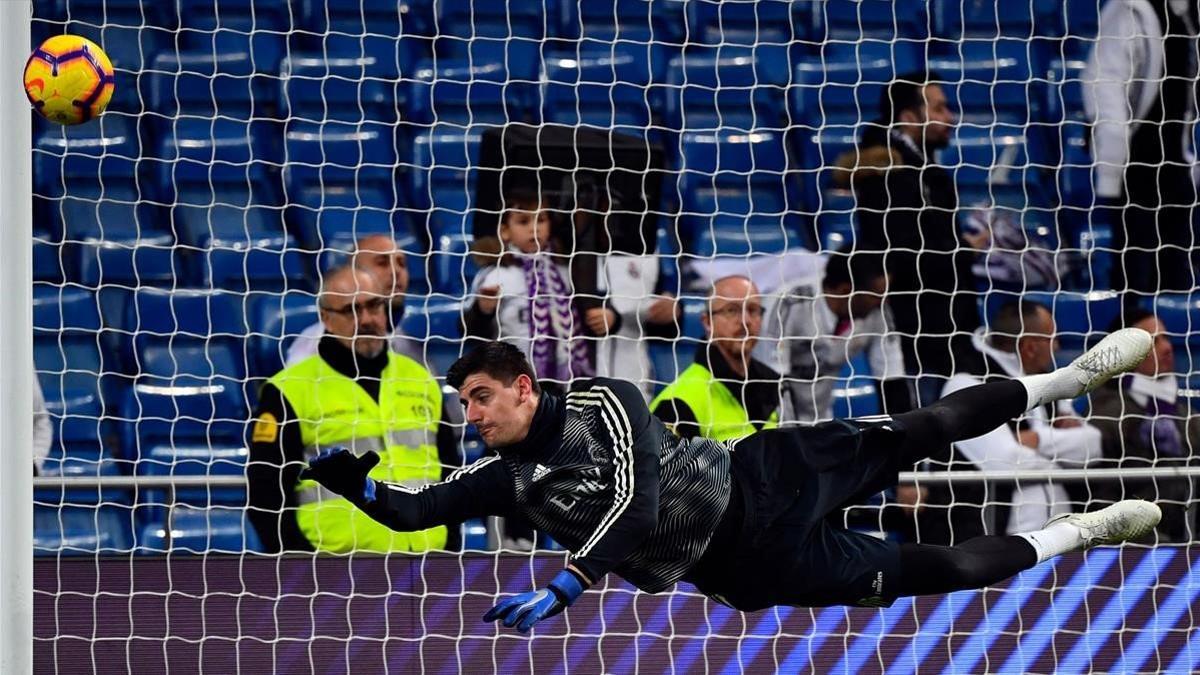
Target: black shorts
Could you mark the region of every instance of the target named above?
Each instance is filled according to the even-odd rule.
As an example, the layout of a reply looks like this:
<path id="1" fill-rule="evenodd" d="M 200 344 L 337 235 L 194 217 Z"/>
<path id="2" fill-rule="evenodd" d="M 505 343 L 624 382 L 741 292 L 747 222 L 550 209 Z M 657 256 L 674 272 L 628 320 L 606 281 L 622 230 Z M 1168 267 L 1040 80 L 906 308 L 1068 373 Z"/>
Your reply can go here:
<path id="1" fill-rule="evenodd" d="M 889 606 L 897 597 L 893 591 L 899 581 L 899 546 L 893 542 L 847 530 L 839 525 L 841 508 L 860 502 L 896 483 L 905 436 L 903 427 L 894 420 L 837 420 L 816 425 L 758 432 L 732 444 L 734 494 L 728 511 L 705 555 L 685 578 L 716 600 L 742 611 L 753 611 L 776 605 L 815 606 L 842 605 Z"/>

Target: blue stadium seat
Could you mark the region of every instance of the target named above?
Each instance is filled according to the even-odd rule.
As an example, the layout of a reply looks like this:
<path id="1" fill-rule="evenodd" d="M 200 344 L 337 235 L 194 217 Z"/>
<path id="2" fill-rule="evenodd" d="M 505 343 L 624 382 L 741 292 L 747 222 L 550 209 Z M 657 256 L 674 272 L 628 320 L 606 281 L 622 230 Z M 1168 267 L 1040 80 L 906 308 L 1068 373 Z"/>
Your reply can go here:
<path id="1" fill-rule="evenodd" d="M 287 351 L 294 339 L 303 331 L 320 320 L 315 293 L 291 291 L 279 294 L 263 294 L 256 297 L 251 305 L 249 321 L 251 360 L 251 376 L 269 377 L 282 369 Z"/>
<path id="2" fill-rule="evenodd" d="M 681 212 L 678 228 L 685 237 L 711 229 L 760 232 L 773 228 L 789 237 L 797 232 L 792 206 L 794 200 L 788 168 L 788 160 L 781 133 L 765 130 L 747 134 L 727 130 L 716 133 L 685 132 L 681 137 L 680 178 L 678 184 Z"/>
<path id="3" fill-rule="evenodd" d="M 833 251 L 855 241 L 857 231 L 855 210 L 856 204 L 853 194 L 849 190 L 828 189 L 821 192 L 819 203 L 813 207 L 816 212 L 815 220 L 816 240 L 823 251 Z"/>
<path id="4" fill-rule="evenodd" d="M 194 444 L 167 444 L 150 447 L 142 455 L 137 465 L 137 474 L 145 476 L 244 476 L 249 453 L 245 443 L 222 444 L 198 443 Z M 246 491 L 244 487 L 178 487 L 173 490 L 174 503 L 182 503 L 202 507 L 221 505 L 241 506 L 246 504 Z M 152 505 L 169 504 L 167 491 L 160 489 L 148 489 L 139 495 L 142 503 Z"/>
<path id="5" fill-rule="evenodd" d="M 107 451 L 100 448 L 98 440 L 88 443 L 61 443 L 56 440 L 39 473 L 41 477 L 70 478 L 93 478 L 107 476 L 118 476 L 122 474 L 119 464 Z M 66 488 L 61 486 L 52 488 L 37 488 L 34 492 L 35 504 L 63 504 L 78 505 L 106 503 L 111 504 L 130 504 L 130 495 L 126 490 L 109 488 L 83 487 Z M 92 419 L 92 427 L 100 427 L 98 417 Z M 61 428 L 56 424 L 56 433 Z"/>
<path id="6" fill-rule="evenodd" d="M 96 297 L 92 291 L 79 288 L 45 286 L 38 283 L 33 290 L 34 360 L 41 381 L 48 409 L 58 411 L 59 416 L 88 426 L 88 420 L 69 414 L 69 410 L 80 410 L 85 418 L 102 405 L 102 389 L 113 375 L 120 372 L 119 361 L 115 356 L 101 349 L 103 326 Z M 79 433 L 88 431 L 85 426 Z"/>
<path id="7" fill-rule="evenodd" d="M 48 230 L 35 228 L 33 232 L 32 256 L 33 278 L 35 282 L 62 283 L 65 278 L 70 277 L 74 279 L 77 275 L 69 253 L 61 242 Z"/>
<path id="8" fill-rule="evenodd" d="M 545 122 L 573 125 L 587 125 L 634 134 L 644 132 L 651 122 L 652 112 L 648 87 L 650 80 L 638 78 L 648 75 L 632 55 L 600 48 L 592 51 L 582 53 L 573 51 L 557 52 L 544 58 L 542 77 L 542 118 Z"/>
<path id="9" fill-rule="evenodd" d="M 1064 38 L 1061 48 L 1061 52 L 1076 58 L 1085 58 L 1095 43 L 1094 40 L 1099 30 L 1098 22 L 1101 3 L 1078 2 L 1060 3 L 1041 0 L 1040 16 L 1037 17 L 1039 32 L 1043 24 L 1048 24 L 1052 27 L 1049 32 L 1054 36 Z M 1059 43 L 1051 43 L 1051 50 L 1056 53 L 1060 53 Z"/>
<path id="10" fill-rule="evenodd" d="M 693 359 L 696 347 L 692 342 L 656 339 L 648 339 L 649 356 L 652 364 L 655 395 L 676 379 L 679 373 L 688 367 Z"/>
<path id="11" fill-rule="evenodd" d="M 435 293 L 447 295 L 454 299 L 462 299 L 476 275 L 478 268 L 470 253 L 474 238 L 469 232 L 465 234 L 443 234 L 437 238 L 431 262 L 432 269 L 431 290 Z"/>
<path id="12" fill-rule="evenodd" d="M 454 211 L 465 211 L 471 206 L 474 187 L 474 168 L 478 165 L 483 129 L 479 127 L 459 128 L 446 125 L 440 125 L 418 132 L 414 137 L 412 147 L 412 163 L 416 169 L 411 173 L 410 199 L 415 209 L 428 209 L 435 205 L 441 208 Z"/>
<path id="13" fill-rule="evenodd" d="M 34 505 L 34 556 L 93 556 L 97 553 L 128 553 L 133 547 L 130 509 L 110 506 L 51 507 Z"/>
<path id="14" fill-rule="evenodd" d="M 440 58 L 435 61 L 422 61 L 417 67 L 414 78 L 409 82 L 409 120 L 421 124 L 431 124 L 437 122 L 459 125 L 483 124 L 502 125 L 512 122 L 532 121 L 533 99 L 536 93 L 536 71 L 524 75 L 511 71 L 502 61 L 458 58 Z"/>
<path id="15" fill-rule="evenodd" d="M 1027 38 L 1034 35 L 1034 6 L 1044 0 L 1032 0 L 1028 2 L 1006 3 L 995 3 L 960 0 L 931 0 L 929 10 L 935 37 L 956 40 L 965 37 L 987 38 L 1006 37 Z"/>
<path id="16" fill-rule="evenodd" d="M 439 342 L 445 344 L 459 342 L 462 337 L 462 322 L 463 302 L 432 297 L 421 300 L 411 299 L 406 305 L 405 314 L 402 321 L 402 330 L 404 334 L 420 340 L 426 340 L 431 347 Z"/>
<path id="17" fill-rule="evenodd" d="M 925 56 L 913 43 L 901 42 L 891 44 L 874 42 L 855 45 L 829 45 L 823 55 L 806 58 L 796 65 L 794 79 L 796 85 L 791 92 L 792 117 L 809 127 L 821 128 L 831 125 L 845 125 L 854 127 L 878 118 L 879 103 L 887 85 L 899 75 L 921 66 Z"/>
<path id="18" fill-rule="evenodd" d="M 536 75 L 540 45 L 548 38 L 552 38 L 557 27 L 555 12 L 558 8 L 556 2 L 495 3 L 454 0 L 438 0 L 435 4 L 437 15 L 437 38 L 435 46 L 438 52 L 450 58 L 476 62 L 493 62 L 503 64 L 513 80 L 533 80 Z"/>
<path id="19" fill-rule="evenodd" d="M 575 0 L 561 3 L 559 33 L 563 38 L 573 41 L 578 40 L 581 52 L 608 52 L 616 58 L 628 58 L 632 60 L 627 72 L 630 81 L 639 83 L 663 81 L 671 44 L 682 43 L 682 2 L 647 2 L 643 0 Z"/>
<path id="20" fill-rule="evenodd" d="M 697 130 L 732 128 L 747 130 L 760 128 L 781 129 L 785 123 L 784 87 L 788 84 L 787 60 L 767 58 L 743 47 L 689 49 L 682 55 L 671 59 L 668 69 L 665 109 L 667 126 L 674 129 Z"/>
<path id="21" fill-rule="evenodd" d="M 684 354 L 686 360 L 680 362 L 680 370 L 682 370 L 690 360 L 694 347 L 695 341 L 704 339 L 705 334 L 700 316 L 705 312 L 706 298 L 702 296 L 681 296 L 682 314 L 682 321 L 680 334 L 681 338 L 689 338 L 679 342 L 679 353 Z"/>
<path id="22" fill-rule="evenodd" d="M 213 288 L 241 291 L 281 291 L 291 288 L 306 288 L 310 255 L 302 252 L 295 241 L 278 229 L 276 234 L 248 231 L 236 234 L 218 234 L 200 239 L 197 255 L 202 258 L 202 267 L 205 271 L 204 285 Z"/>
<path id="23" fill-rule="evenodd" d="M 415 63 L 432 54 L 433 7 L 431 2 L 414 2 L 390 0 L 361 0 L 356 2 L 332 3 L 322 0 L 298 0 L 298 26 L 304 30 L 298 36 L 299 45 L 305 50 L 341 57 L 371 57 L 385 76 L 393 79 L 410 77 Z"/>
<path id="24" fill-rule="evenodd" d="M 321 52 L 298 54 L 294 53 L 283 61 L 280 74 L 282 82 L 281 90 L 280 113 L 286 118 L 298 117 L 307 121 L 392 122 L 404 107 L 403 95 L 406 91 L 391 73 L 395 65 L 383 64 L 375 56 L 341 55 L 326 55 Z"/>
<path id="25" fill-rule="evenodd" d="M 818 207 L 821 194 L 830 189 L 833 173 L 837 162 L 844 153 L 854 151 L 860 141 L 861 125 L 831 125 L 808 132 L 802 130 L 793 137 L 798 146 L 796 150 L 802 170 L 799 175 L 799 179 L 804 197 L 802 203 L 806 212 L 814 213 L 817 218 L 820 214 Z"/>
<path id="26" fill-rule="evenodd" d="M 738 256 L 776 254 L 784 252 L 791 246 L 799 246 L 799 239 L 779 226 L 748 225 L 741 227 L 727 223 L 720 226 L 699 229 L 694 236 L 694 240 L 689 252 L 697 256 L 706 257 L 725 255 Z"/>
<path id="27" fill-rule="evenodd" d="M 281 162 L 279 128 L 274 124 L 223 119 L 210 120 L 191 118 L 182 118 L 167 122 L 162 130 L 155 163 L 158 169 L 159 182 L 169 191 L 162 196 L 169 197 L 172 191 L 185 187 L 229 184 L 243 189 L 273 185 L 273 168 Z"/>
<path id="28" fill-rule="evenodd" d="M 171 3 L 155 3 L 145 5 L 144 19 L 139 7 L 133 13 L 115 12 L 110 6 L 107 18 L 93 21 L 82 17 L 72 1 L 72 21 L 67 24 L 65 31 L 60 28 L 54 33 L 67 33 L 85 37 L 102 46 L 113 66 L 115 86 L 107 111 L 128 114 L 140 114 L 147 106 L 139 95 L 148 79 L 153 60 L 158 53 L 175 48 L 175 30 L 160 19 L 156 20 L 152 18 L 160 8 L 173 15 Z"/>
<path id="29" fill-rule="evenodd" d="M 285 179 L 289 195 L 302 188 L 334 185 L 378 188 L 385 191 L 394 186 L 394 170 L 398 162 L 397 140 L 394 126 L 378 123 L 347 123 L 330 121 L 319 124 L 294 121 L 288 123 L 285 135 L 285 157 L 287 164 Z"/>
<path id="30" fill-rule="evenodd" d="M 141 286 L 168 287 L 187 280 L 189 275 L 178 255 L 174 238 L 168 234 L 149 233 L 141 236 L 121 236 L 117 235 L 102 239 L 89 237 L 73 243 L 68 247 L 78 274 L 77 280 L 85 286 L 109 291 L 114 285 L 130 289 Z"/>
<path id="31" fill-rule="evenodd" d="M 1069 350 L 1082 350 L 1102 337 L 1107 331 L 1110 324 L 1121 312 L 1121 297 L 1113 291 L 1075 292 L 1059 291 L 1054 293 L 1038 292 L 1024 294 L 1025 298 L 1044 304 L 1053 310 L 1058 337 L 1063 348 Z"/>
<path id="32" fill-rule="evenodd" d="M 261 551 L 262 547 L 256 532 L 244 516 L 244 509 L 231 507 L 197 508 L 184 505 L 172 507 L 168 518 L 163 521 L 150 523 L 142 527 L 138 541 L 138 553 L 143 554 L 157 554 L 170 551 L 201 553 L 217 552 L 238 553 L 249 551 Z"/>
<path id="33" fill-rule="evenodd" d="M 335 233 L 365 234 L 394 231 L 405 235 L 410 229 L 402 212 L 396 210 L 397 200 L 394 187 L 342 185 L 344 184 L 323 185 L 288 184 L 289 207 L 287 214 L 292 229 L 306 248 L 316 250 L 324 249 L 327 244 L 326 238 Z"/>
<path id="34" fill-rule="evenodd" d="M 218 54 L 233 53 L 246 53 L 251 55 L 256 73 L 278 73 L 280 60 L 287 49 L 287 35 L 293 28 L 287 4 L 268 0 L 217 0 L 213 2 L 188 3 L 183 5 L 184 19 L 181 23 L 179 35 L 181 46 L 190 51 Z"/>
<path id="35" fill-rule="evenodd" d="M 806 25 L 794 15 L 792 0 L 760 0 L 756 2 L 720 2 L 716 0 L 695 0 L 686 4 L 686 29 L 689 42 L 712 46 L 721 45 L 752 47 L 760 58 L 790 62 L 788 47 L 807 37 Z"/>
<path id="36" fill-rule="evenodd" d="M 240 294 L 196 289 L 163 290 L 141 287 L 135 291 L 126 309 L 126 315 L 123 323 L 126 330 L 134 334 L 133 347 L 141 359 L 139 373 L 167 377 L 177 374 L 171 367 L 172 361 L 169 351 L 161 354 L 155 365 L 162 366 L 162 370 L 151 370 L 145 351 L 152 347 L 184 349 L 196 347 L 201 349 L 201 353 L 191 355 L 203 362 L 207 362 L 202 352 L 204 347 L 227 347 L 233 371 L 227 369 L 218 371 L 236 377 L 242 375 L 244 360 L 242 356 L 244 338 L 248 332 L 245 323 L 245 299 Z M 195 374 L 186 370 L 178 374 Z"/>
<path id="37" fill-rule="evenodd" d="M 278 79 L 262 76 L 250 51 L 213 52 L 209 50 L 173 52 L 160 52 L 153 60 L 147 99 L 157 114 L 170 118 L 181 114 L 208 117 L 218 116 L 242 120 L 272 116 L 278 96 L 268 84 L 277 85 Z"/>
<path id="38" fill-rule="evenodd" d="M 943 152 L 938 162 L 954 175 L 959 191 L 959 204 L 966 206 L 979 201 L 1001 203 L 1012 206 L 1038 205 L 1047 203 L 1045 192 L 1041 185 L 1042 173 L 1030 157 L 1041 138 L 1029 136 L 1024 127 L 1005 125 L 982 127 L 965 125 L 958 128 L 949 147 Z"/>
<path id="39" fill-rule="evenodd" d="M 143 154 L 136 124 L 130 118 L 117 114 L 107 114 L 88 124 L 69 126 L 45 125 L 34 139 L 33 173 L 35 192 L 40 196 L 52 199 L 68 196 L 89 199 L 136 197 L 137 163 Z"/>
<path id="40" fill-rule="evenodd" d="M 813 42 L 820 43 L 831 41 L 854 43 L 864 40 L 876 40 L 890 42 L 898 40 L 920 40 L 928 37 L 928 20 L 925 3 L 918 0 L 898 0 L 894 2 L 827 2 L 823 0 L 796 3 L 797 18 L 811 27 L 808 39 Z"/>
<path id="41" fill-rule="evenodd" d="M 941 76 L 941 85 L 954 111 L 963 122 L 984 125 L 999 123 L 1028 124 L 1041 118 L 1041 85 L 1032 74 L 1046 72 L 1038 50 L 1028 41 L 1010 39 L 993 40 L 969 40 L 945 46 L 945 50 L 929 59 L 928 66 Z"/>

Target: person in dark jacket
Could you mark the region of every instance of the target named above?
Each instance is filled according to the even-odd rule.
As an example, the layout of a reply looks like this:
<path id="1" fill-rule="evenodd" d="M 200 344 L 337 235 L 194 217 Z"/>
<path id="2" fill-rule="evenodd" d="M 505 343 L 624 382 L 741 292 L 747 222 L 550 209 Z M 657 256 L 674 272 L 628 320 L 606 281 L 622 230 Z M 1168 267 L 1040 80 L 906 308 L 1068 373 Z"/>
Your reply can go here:
<path id="1" fill-rule="evenodd" d="M 565 397 L 541 390 L 531 364 L 514 345 L 488 342 L 460 359 L 448 371 L 447 382 L 458 391 L 469 421 L 496 453 L 460 470 L 441 483 L 418 488 L 369 476 L 380 458 L 374 453 L 332 448 L 311 461 L 302 476 L 351 501 L 372 518 L 399 532 L 486 515 L 520 513 L 570 548 L 567 564 L 544 588 L 504 598 L 483 617 L 525 631 L 568 607 L 588 588 L 613 571 L 644 591 L 656 593 L 686 579 L 711 598 L 744 612 L 776 605 L 817 606 L 844 604 L 887 607 L 899 596 L 941 593 L 990 585 L 1062 553 L 1141 536 L 1157 525 L 1161 512 L 1152 502 L 1129 500 L 1090 514 L 1068 514 L 1020 536 L 982 536 L 955 547 L 902 544 L 843 529 L 829 518 L 844 505 L 896 483 L 899 470 L 927 457 L 930 449 L 980 434 L 1032 408 L 1088 392 L 1140 362 L 1150 350 L 1151 336 L 1132 327 L 1111 335 L 1067 367 L 1054 372 L 980 385 L 954 393 L 932 406 L 883 419 L 833 421 L 822 424 L 760 431 L 735 441 L 679 438 L 650 413 L 636 384 L 607 378 L 576 380 Z"/>
<path id="2" fill-rule="evenodd" d="M 922 405 L 936 400 L 946 379 L 974 357 L 969 335 L 980 325 L 972 273 L 973 249 L 983 242 L 963 239 L 956 221 L 958 195 L 952 174 L 934 163 L 934 153 L 948 146 L 956 120 L 935 72 L 902 75 L 888 86 L 879 102 L 880 118 L 866 127 L 859 147 L 839 157 L 834 182 L 853 188 L 859 225 L 858 248 L 885 252 L 884 268 L 890 273 L 888 305 L 895 320 L 895 329 L 900 333 L 908 372 L 917 375 Z"/>
<path id="3" fill-rule="evenodd" d="M 1179 383 L 1175 373 L 1174 348 L 1161 321 L 1149 309 L 1126 308 L 1123 316 L 1114 320 L 1113 327 L 1131 326 L 1143 329 L 1155 336 L 1154 350 L 1134 371 L 1111 381 L 1094 393 L 1091 400 L 1091 423 L 1101 431 L 1104 460 L 1098 465 L 1104 468 L 1169 468 L 1200 464 L 1200 417 L 1188 413 L 1187 402 L 1179 399 Z M 1157 529 L 1159 541 L 1185 542 L 1196 539 L 1194 523 L 1189 522 L 1188 509 L 1195 497 L 1195 482 L 1188 478 L 1124 478 L 1119 481 L 1099 481 L 1090 484 L 1095 503 L 1103 505 L 1125 498 L 1150 498 L 1162 501 L 1163 519 Z"/>

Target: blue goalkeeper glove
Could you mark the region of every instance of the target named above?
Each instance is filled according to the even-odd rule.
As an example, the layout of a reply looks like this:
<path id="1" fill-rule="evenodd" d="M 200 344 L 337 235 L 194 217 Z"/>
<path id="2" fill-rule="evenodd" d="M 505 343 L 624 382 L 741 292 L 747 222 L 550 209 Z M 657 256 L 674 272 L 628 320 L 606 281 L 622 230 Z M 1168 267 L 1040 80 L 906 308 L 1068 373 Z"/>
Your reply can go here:
<path id="1" fill-rule="evenodd" d="M 368 475 L 369 471 L 381 461 L 379 455 L 372 450 L 359 457 L 346 448 L 325 449 L 304 468 L 299 477 L 303 480 L 313 480 L 336 494 L 340 495 L 356 504 L 366 504 L 375 501 L 376 484 Z"/>
<path id="2" fill-rule="evenodd" d="M 501 618 L 503 624 L 510 628 L 516 626 L 520 632 L 525 633 L 536 623 L 559 613 L 572 604 L 585 589 L 578 575 L 565 568 L 557 574 L 546 589 L 519 594 L 501 601 L 484 615 L 483 620 L 491 622 Z"/>

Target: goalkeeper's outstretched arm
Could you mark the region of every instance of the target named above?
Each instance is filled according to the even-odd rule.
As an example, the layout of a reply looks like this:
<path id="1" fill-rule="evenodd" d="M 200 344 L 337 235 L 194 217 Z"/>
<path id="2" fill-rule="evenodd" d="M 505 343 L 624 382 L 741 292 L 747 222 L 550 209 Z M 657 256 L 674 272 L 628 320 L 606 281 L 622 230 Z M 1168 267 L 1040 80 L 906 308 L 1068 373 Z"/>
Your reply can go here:
<path id="1" fill-rule="evenodd" d="M 488 457 L 455 471 L 442 482 L 413 487 L 371 479 L 367 474 L 379 461 L 379 456 L 372 451 L 358 457 L 345 448 L 322 452 L 301 474 L 301 478 L 314 480 L 331 491 L 344 497 L 377 521 L 393 530 L 406 532 L 421 530 L 440 525 L 452 525 L 474 517 L 508 514 L 513 503 L 513 483 L 505 464 L 497 457 Z"/>

